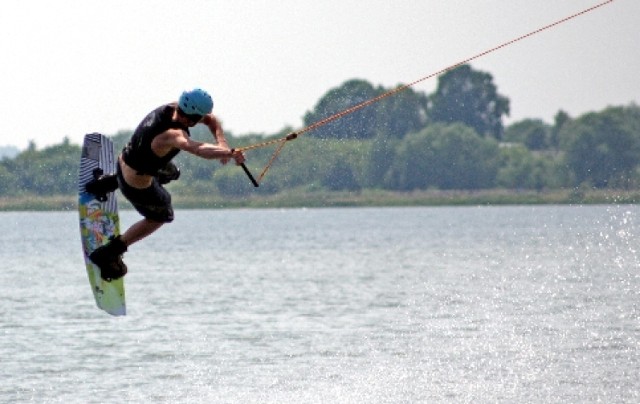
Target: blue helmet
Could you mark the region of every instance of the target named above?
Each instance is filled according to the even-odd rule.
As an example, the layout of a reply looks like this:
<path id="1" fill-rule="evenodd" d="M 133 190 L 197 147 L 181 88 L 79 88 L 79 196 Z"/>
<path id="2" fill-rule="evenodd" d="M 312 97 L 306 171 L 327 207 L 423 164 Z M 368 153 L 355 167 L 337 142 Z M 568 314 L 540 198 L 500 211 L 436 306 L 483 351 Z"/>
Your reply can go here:
<path id="1" fill-rule="evenodd" d="M 180 110 L 186 114 L 193 115 L 205 115 L 212 112 L 214 103 L 211 96 L 204 90 L 197 88 L 190 91 L 184 91 L 180 97 L 178 103 Z"/>

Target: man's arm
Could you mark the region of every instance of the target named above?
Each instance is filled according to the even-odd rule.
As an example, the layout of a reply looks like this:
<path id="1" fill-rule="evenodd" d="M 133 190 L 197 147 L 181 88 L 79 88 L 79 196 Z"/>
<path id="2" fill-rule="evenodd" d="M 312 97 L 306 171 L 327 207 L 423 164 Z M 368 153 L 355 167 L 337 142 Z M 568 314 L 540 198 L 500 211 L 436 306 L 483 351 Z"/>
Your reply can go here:
<path id="1" fill-rule="evenodd" d="M 222 146 L 229 148 L 220 122 L 212 113 L 211 113 L 204 116 L 201 123 L 207 126 L 213 135 L 217 143 Z"/>
<path id="2" fill-rule="evenodd" d="M 220 159 L 224 162 L 225 159 L 233 158 L 238 165 L 244 163 L 244 155 L 240 152 L 233 152 L 228 146 L 225 140 L 224 144 L 213 144 L 196 141 L 187 136 L 180 130 L 169 130 L 153 139 L 160 146 L 176 148 L 205 159 Z"/>

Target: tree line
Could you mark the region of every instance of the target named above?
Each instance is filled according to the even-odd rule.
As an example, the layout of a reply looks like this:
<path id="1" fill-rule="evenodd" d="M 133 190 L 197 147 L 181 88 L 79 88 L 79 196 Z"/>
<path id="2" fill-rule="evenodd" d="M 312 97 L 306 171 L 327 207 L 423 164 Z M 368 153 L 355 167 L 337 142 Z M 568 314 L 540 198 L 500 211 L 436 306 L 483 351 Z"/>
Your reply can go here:
<path id="1" fill-rule="evenodd" d="M 366 188 L 406 191 L 434 189 L 449 190 L 471 190 L 496 188 L 546 190 L 576 187 L 630 189 L 640 186 L 640 109 L 637 105 L 615 106 L 574 118 L 559 110 L 551 124 L 535 118 L 521 120 L 504 127 L 503 120 L 509 113 L 509 99 L 498 92 L 491 74 L 464 65 L 438 77 L 438 84 L 434 94 L 425 94 L 409 88 L 318 128 L 287 144 L 258 189 L 254 189 L 239 168 L 204 160 L 182 153 L 175 159 L 182 172 L 181 180 L 168 185 L 182 194 L 240 196 L 256 193 L 266 195 L 295 189 L 357 192 Z M 0 196 L 33 195 L 66 195 L 75 193 L 80 147 L 64 138 L 63 143 L 39 150 L 33 142 L 26 149 L 13 158 L 4 157 L 0 162 Z M 353 79 L 329 90 L 303 118 L 306 126 L 394 89 L 375 86 L 365 80 Z M 230 144 L 237 147 L 284 136 L 294 129 L 285 127 L 279 134 L 226 134 Z M 258 174 L 270 159 L 273 149 L 265 148 L 247 152 L 247 165 Z M 122 131 L 112 136 L 117 150 L 121 150 L 131 136 L 131 131 Z M 207 142 L 212 138 L 205 127 L 192 128 L 192 137 Z"/>

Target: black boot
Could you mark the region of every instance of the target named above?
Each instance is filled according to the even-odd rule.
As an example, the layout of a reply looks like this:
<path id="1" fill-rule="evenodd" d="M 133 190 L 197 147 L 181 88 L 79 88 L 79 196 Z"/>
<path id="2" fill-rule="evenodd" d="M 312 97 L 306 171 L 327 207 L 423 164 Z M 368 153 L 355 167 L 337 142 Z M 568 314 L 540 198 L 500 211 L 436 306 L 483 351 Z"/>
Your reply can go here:
<path id="1" fill-rule="evenodd" d="M 109 281 L 121 278 L 127 273 L 127 268 L 122 259 L 122 254 L 127 251 L 127 245 L 122 241 L 120 236 L 111 239 L 109 243 L 94 250 L 89 256 L 92 262 L 100 268 L 101 276 L 105 281 Z"/>
<path id="2" fill-rule="evenodd" d="M 101 170 L 94 172 L 94 179 L 86 184 L 85 187 L 86 192 L 93 194 L 99 202 L 103 202 L 107 200 L 107 194 L 115 191 L 118 187 L 117 177 L 116 174 L 105 175 L 101 175 Z"/>

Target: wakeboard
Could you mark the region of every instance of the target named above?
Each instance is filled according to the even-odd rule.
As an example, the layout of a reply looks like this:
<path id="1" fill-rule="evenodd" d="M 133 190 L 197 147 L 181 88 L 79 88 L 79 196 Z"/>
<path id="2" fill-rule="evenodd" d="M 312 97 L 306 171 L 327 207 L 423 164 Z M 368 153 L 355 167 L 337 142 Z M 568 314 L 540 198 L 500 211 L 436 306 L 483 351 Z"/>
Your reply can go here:
<path id="1" fill-rule="evenodd" d="M 123 278 L 107 282 L 101 278 L 99 268 L 89 258 L 89 254 L 99 247 L 107 243 L 110 237 L 120 235 L 118 208 L 115 192 L 110 192 L 105 195 L 97 196 L 86 191 L 86 185 L 103 174 L 115 174 L 117 160 L 114 154 L 112 141 L 104 135 L 97 133 L 86 134 L 83 142 L 80 162 L 78 187 L 79 193 L 78 203 L 80 228 L 82 247 L 88 278 L 97 306 L 108 313 L 115 316 L 121 316 L 126 314 L 125 294 Z"/>

